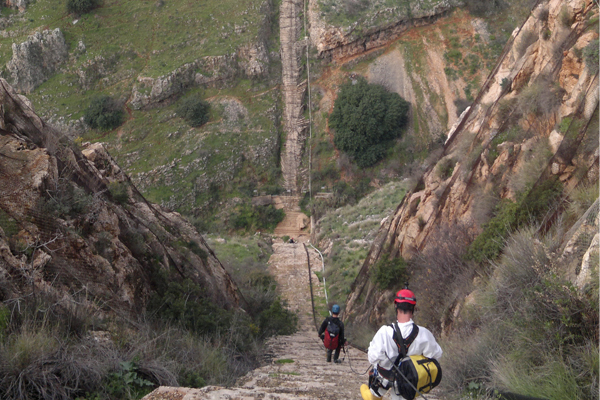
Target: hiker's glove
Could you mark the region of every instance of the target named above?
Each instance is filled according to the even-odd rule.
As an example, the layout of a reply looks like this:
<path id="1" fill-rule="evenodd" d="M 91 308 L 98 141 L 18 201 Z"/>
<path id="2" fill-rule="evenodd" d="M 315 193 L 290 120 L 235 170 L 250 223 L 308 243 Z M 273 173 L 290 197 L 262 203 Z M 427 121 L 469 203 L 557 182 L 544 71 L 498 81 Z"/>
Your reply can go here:
<path id="1" fill-rule="evenodd" d="M 319 336 L 321 340 L 324 340 L 324 336 L 325 338 L 324 334 L 322 334 Z"/>

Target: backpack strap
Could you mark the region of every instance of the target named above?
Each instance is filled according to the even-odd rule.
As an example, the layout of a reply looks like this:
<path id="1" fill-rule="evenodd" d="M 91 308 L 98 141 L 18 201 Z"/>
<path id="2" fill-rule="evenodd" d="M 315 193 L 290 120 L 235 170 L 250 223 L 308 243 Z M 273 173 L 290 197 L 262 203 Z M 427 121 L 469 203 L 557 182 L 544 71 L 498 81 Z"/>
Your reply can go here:
<path id="1" fill-rule="evenodd" d="M 407 338 L 403 338 L 399 327 L 397 322 L 395 322 L 391 325 L 394 331 L 393 338 L 398 347 L 399 351 L 399 360 L 406 357 L 408 349 L 418 334 L 419 330 L 418 326 L 413 323 L 413 327 L 411 332 Z"/>

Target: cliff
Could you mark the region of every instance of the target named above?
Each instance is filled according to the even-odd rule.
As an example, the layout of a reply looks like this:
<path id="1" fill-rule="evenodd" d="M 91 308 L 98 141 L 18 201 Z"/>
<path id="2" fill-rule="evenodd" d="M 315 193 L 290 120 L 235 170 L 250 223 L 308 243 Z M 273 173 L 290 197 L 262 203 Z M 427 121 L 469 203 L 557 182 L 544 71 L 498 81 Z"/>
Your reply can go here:
<path id="1" fill-rule="evenodd" d="M 0 80 L 0 225 L 0 296 L 3 301 L 14 300 L 37 293 L 47 293 L 66 306 L 76 301 L 99 311 L 136 312 L 143 309 L 150 295 L 160 284 L 188 279 L 203 287 L 212 301 L 226 308 L 236 307 L 239 303 L 237 288 L 215 255 L 195 229 L 179 214 L 147 202 L 100 144 L 94 144 L 79 152 L 75 145 L 48 125 L 34 113 L 25 98 L 19 95 L 4 80 Z"/>
<path id="2" fill-rule="evenodd" d="M 598 181 L 598 75 L 593 63 L 586 62 L 584 49 L 599 35 L 590 22 L 597 17 L 597 9 L 592 2 L 564 1 L 553 0 L 536 8 L 522 26 L 514 32 L 497 65 L 487 79 L 473 103 L 450 132 L 440 160 L 428 169 L 415 188 L 406 195 L 394 213 L 384 222 L 354 283 L 346 304 L 346 311 L 353 323 L 381 323 L 393 296 L 392 290 L 379 290 L 370 278 L 374 266 L 383 256 L 402 257 L 409 260 L 433 254 L 461 255 L 492 217 L 494 208 L 502 201 L 532 201 L 549 182 L 560 182 L 563 198 L 567 199 L 573 188 Z M 447 275 L 428 278 L 442 280 L 448 277 L 446 295 L 449 303 L 460 303 L 466 294 L 453 293 L 452 275 L 460 275 L 461 271 L 452 271 L 453 261 L 449 258 L 439 262 L 446 262 Z M 557 214 L 549 212 L 543 220 L 541 229 L 548 229 Z M 585 268 L 574 268 L 569 277 L 575 282 Z M 413 280 L 426 279 L 412 275 Z M 564 237 L 565 244 L 573 237 Z"/>
<path id="3" fill-rule="evenodd" d="M 397 38 L 411 27 L 420 26 L 430 24 L 461 3 L 453 0 L 443 0 L 408 2 L 391 8 L 387 3 L 376 0 L 370 0 L 361 2 L 354 2 L 350 1 L 338 4 L 330 1 L 310 2 L 309 13 L 311 40 L 321 58 L 340 59 L 362 53 L 386 44 Z"/>

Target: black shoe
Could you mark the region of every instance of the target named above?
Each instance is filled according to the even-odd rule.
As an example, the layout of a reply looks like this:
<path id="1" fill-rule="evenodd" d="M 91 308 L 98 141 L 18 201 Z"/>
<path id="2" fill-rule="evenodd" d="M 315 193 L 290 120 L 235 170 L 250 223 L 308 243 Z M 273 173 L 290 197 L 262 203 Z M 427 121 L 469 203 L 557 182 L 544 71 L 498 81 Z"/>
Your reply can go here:
<path id="1" fill-rule="evenodd" d="M 335 358 L 334 363 L 338 364 L 343 362 L 342 361 L 338 359 L 336 359 Z"/>

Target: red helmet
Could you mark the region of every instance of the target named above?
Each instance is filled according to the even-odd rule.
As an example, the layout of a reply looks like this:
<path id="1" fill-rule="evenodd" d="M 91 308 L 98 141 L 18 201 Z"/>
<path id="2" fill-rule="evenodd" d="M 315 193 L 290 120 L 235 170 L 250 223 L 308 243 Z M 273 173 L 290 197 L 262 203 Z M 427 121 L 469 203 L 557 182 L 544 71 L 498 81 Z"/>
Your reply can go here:
<path id="1" fill-rule="evenodd" d="M 405 288 L 397 292 L 396 295 L 394 302 L 398 304 L 399 303 L 407 303 L 415 305 L 416 303 L 416 298 L 413 292 L 406 287 Z"/>

